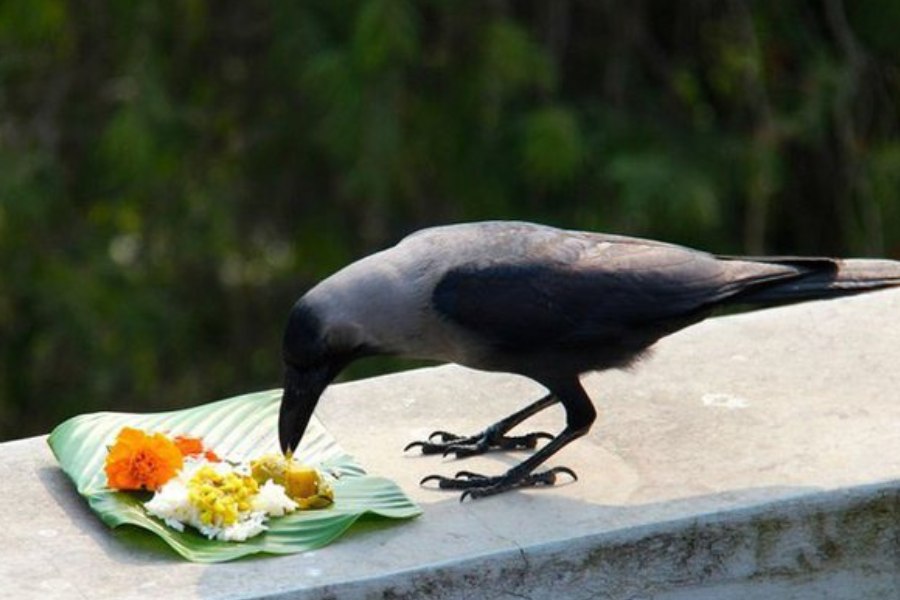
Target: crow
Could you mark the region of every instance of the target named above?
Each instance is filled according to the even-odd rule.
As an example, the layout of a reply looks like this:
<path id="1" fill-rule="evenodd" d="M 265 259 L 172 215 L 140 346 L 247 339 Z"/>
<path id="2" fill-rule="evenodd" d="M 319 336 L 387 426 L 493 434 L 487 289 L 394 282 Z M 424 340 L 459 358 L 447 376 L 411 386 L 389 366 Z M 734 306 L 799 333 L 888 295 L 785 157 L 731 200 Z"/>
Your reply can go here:
<path id="1" fill-rule="evenodd" d="M 514 373 L 534 380 L 548 390 L 545 396 L 474 435 L 464 436 L 436 430 L 427 440 L 411 442 L 406 449 L 464 457 L 492 450 L 536 449 L 540 440 L 548 441 L 518 465 L 495 477 L 464 471 L 451 478 L 432 474 L 421 481 L 436 481 L 439 488 L 462 490 L 461 499 L 487 496 L 522 487 L 554 484 L 561 473 L 577 479 L 573 470 L 561 466 L 541 471 L 537 468 L 567 444 L 588 432 L 597 415 L 594 406 L 579 382 L 581 373 L 630 366 L 661 338 L 704 319 L 716 308 L 731 305 L 763 305 L 835 297 L 900 285 L 900 262 L 876 259 L 841 259 L 806 257 L 749 257 L 719 256 L 668 243 L 614 235 L 566 230 L 523 222 L 490 221 L 433 227 L 411 234 L 395 246 L 354 262 L 314 286 L 291 308 L 283 339 L 284 386 L 277 429 L 283 453 L 294 452 L 323 391 L 349 362 L 371 355 L 391 355 L 451 362 L 482 370 Z M 506 434 L 522 421 L 558 402 L 565 408 L 566 425 L 556 436 L 542 431 L 512 437 Z"/>

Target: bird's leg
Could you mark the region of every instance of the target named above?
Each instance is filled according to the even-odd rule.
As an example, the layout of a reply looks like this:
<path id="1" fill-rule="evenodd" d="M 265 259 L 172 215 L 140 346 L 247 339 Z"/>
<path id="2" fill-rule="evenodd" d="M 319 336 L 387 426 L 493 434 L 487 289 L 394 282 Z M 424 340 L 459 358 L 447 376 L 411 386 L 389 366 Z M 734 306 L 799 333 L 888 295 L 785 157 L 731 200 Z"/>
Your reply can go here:
<path id="1" fill-rule="evenodd" d="M 555 386 L 553 390 L 565 406 L 567 414 L 567 427 L 545 446 L 521 463 L 499 476 L 487 476 L 462 470 L 452 478 L 435 475 L 425 477 L 421 482 L 437 481 L 440 489 L 449 489 L 464 490 L 460 499 L 485 497 L 521 487 L 529 487 L 554 484 L 559 474 L 564 473 L 577 480 L 576 474 L 568 467 L 555 467 L 535 474 L 535 469 L 573 440 L 586 434 L 596 417 L 596 411 L 577 379 L 564 385 Z"/>
<path id="2" fill-rule="evenodd" d="M 554 439 L 551 434 L 544 432 L 534 432 L 519 436 L 510 436 L 504 435 L 511 429 L 528 418 L 559 401 L 552 392 L 517 412 L 488 427 L 483 431 L 473 436 L 460 436 L 444 431 L 434 431 L 426 441 L 414 441 L 407 445 L 403 451 L 419 446 L 423 454 L 455 454 L 458 458 L 480 454 L 493 449 L 506 450 L 535 448 L 539 439 Z"/>
<path id="3" fill-rule="evenodd" d="M 535 469 L 563 447 L 573 440 L 585 434 L 586 430 L 579 432 L 567 427 L 548 444 L 524 461 L 500 476 L 487 476 L 467 471 L 460 471 L 452 478 L 435 475 L 426 476 L 421 482 L 423 484 L 429 481 L 438 481 L 438 488 L 445 489 L 463 490 L 461 501 L 467 497 L 478 498 L 496 494 L 520 487 L 533 487 L 543 485 L 554 485 L 559 474 L 564 473 L 577 480 L 577 475 L 568 467 L 556 467 L 535 473 Z"/>

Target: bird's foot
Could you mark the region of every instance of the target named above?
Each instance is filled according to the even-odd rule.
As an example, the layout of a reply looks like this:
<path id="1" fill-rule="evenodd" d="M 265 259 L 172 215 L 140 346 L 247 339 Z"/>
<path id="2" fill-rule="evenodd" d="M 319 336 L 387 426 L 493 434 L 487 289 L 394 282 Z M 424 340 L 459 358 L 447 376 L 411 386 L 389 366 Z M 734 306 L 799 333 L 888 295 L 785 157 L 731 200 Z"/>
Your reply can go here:
<path id="1" fill-rule="evenodd" d="M 577 481 L 577 475 L 568 467 L 561 466 L 535 473 L 524 472 L 514 468 L 500 476 L 487 476 L 467 471 L 460 471 L 452 478 L 436 475 L 428 475 L 420 481 L 420 486 L 430 481 L 436 481 L 440 489 L 464 490 L 459 501 L 463 501 L 467 498 L 475 499 L 497 494 L 517 488 L 555 485 L 559 474 L 565 474 Z"/>
<path id="2" fill-rule="evenodd" d="M 491 450 L 507 450 L 534 449 L 539 439 L 553 439 L 554 436 L 546 432 L 534 432 L 519 436 L 508 436 L 501 434 L 494 428 L 489 428 L 484 431 L 473 436 L 463 437 L 444 431 L 436 431 L 431 434 L 426 441 L 413 441 L 403 449 L 406 451 L 419 446 L 423 454 L 441 454 L 445 456 L 453 454 L 460 458 L 482 454 Z"/>

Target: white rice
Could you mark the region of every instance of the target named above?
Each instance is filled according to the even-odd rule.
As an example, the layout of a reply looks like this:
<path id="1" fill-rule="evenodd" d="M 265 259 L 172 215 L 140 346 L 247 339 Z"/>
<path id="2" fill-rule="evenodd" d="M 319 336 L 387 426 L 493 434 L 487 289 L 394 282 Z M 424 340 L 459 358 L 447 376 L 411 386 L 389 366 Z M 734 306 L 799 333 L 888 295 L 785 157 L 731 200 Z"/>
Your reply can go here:
<path id="1" fill-rule="evenodd" d="M 288 496 L 284 487 L 271 480 L 267 480 L 260 488 L 258 494 L 253 498 L 252 503 L 253 509 L 262 512 L 271 516 L 283 516 L 284 514 L 292 512 L 298 508 L 298 504 Z"/>
<path id="2" fill-rule="evenodd" d="M 288 497 L 284 488 L 270 480 L 260 487 L 258 493 L 253 497 L 251 510 L 239 513 L 236 522 L 225 527 L 205 524 L 200 519 L 200 510 L 190 503 L 188 496 L 188 483 L 200 467 L 210 466 L 223 475 L 231 472 L 248 476 L 250 472 L 248 465 L 233 466 L 225 462 L 212 463 L 200 458 L 185 460 L 182 470 L 155 493 L 152 499 L 144 504 L 148 513 L 163 520 L 166 525 L 180 532 L 184 531 L 184 524 L 192 526 L 210 539 L 225 541 L 244 541 L 267 529 L 266 522 L 269 516 L 282 516 L 297 509 L 298 504 Z"/>

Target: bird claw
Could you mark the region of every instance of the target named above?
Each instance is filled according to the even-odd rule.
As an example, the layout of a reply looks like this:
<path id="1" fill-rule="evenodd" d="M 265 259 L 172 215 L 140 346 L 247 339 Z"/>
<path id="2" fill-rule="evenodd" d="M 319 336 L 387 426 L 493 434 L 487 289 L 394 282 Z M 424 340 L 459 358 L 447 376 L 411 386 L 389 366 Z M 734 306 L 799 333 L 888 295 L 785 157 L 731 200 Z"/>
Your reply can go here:
<path id="1" fill-rule="evenodd" d="M 500 479 L 498 478 L 490 478 L 479 474 L 466 471 L 461 471 L 451 478 L 435 474 L 426 476 L 420 482 L 420 486 L 431 481 L 438 481 L 438 489 L 466 489 L 471 486 L 482 485 L 486 482 L 492 479 Z"/>
<path id="2" fill-rule="evenodd" d="M 447 444 L 439 443 L 433 443 L 429 441 L 412 441 L 404 447 L 404 452 L 417 447 L 421 447 L 422 454 L 428 455 L 443 454 L 446 456 L 447 452 Z"/>
<path id="3" fill-rule="evenodd" d="M 463 470 L 457 472 L 453 478 L 458 479 L 479 480 L 490 479 L 487 476 L 477 473 L 469 471 Z"/>
<path id="4" fill-rule="evenodd" d="M 427 440 L 430 442 L 436 438 L 440 438 L 440 442 L 448 442 L 463 439 L 462 436 L 457 435 L 446 431 L 438 430 L 433 432 L 428 436 Z"/>
<path id="5" fill-rule="evenodd" d="M 548 485 L 554 485 L 557 479 L 557 475 L 561 473 L 568 475 L 573 481 L 578 481 L 578 475 L 571 469 L 564 466 L 558 466 L 537 474 L 539 476 L 546 479 L 545 484 Z"/>
<path id="6" fill-rule="evenodd" d="M 531 473 L 520 479 L 507 475 L 495 478 L 496 482 L 490 485 L 468 488 L 464 490 L 460 497 L 460 502 L 464 502 L 468 497 L 473 500 L 494 495 L 517 488 L 532 487 L 547 487 L 555 485 L 559 474 L 565 474 L 571 477 L 576 482 L 578 478 L 574 471 L 568 467 L 560 466 L 537 473 Z"/>
<path id="7" fill-rule="evenodd" d="M 425 477 L 420 480 L 419 485 L 424 486 L 427 482 L 432 481 L 438 481 L 440 487 L 441 487 L 441 483 L 449 479 L 445 477 L 440 475 L 433 474 Z"/>
<path id="8" fill-rule="evenodd" d="M 422 453 L 428 455 L 441 454 L 445 457 L 454 453 L 457 459 L 483 454 L 491 450 L 527 450 L 534 449 L 540 439 L 552 440 L 554 436 L 550 433 L 541 431 L 529 433 L 521 436 L 507 436 L 499 435 L 489 429 L 475 436 L 465 437 L 439 430 L 433 432 L 423 441 L 414 441 L 406 445 L 404 452 L 417 447 L 421 448 Z"/>
<path id="9" fill-rule="evenodd" d="M 420 481 L 420 485 L 437 480 L 439 489 L 449 489 L 464 490 L 460 497 L 460 502 L 470 499 L 476 499 L 497 494 L 517 488 L 534 487 L 548 487 L 557 484 L 559 475 L 564 474 L 577 481 L 578 477 L 572 469 L 564 466 L 559 466 L 535 473 L 518 474 L 512 470 L 501 476 L 487 476 L 469 471 L 460 471 L 452 478 L 439 475 L 428 475 Z"/>

